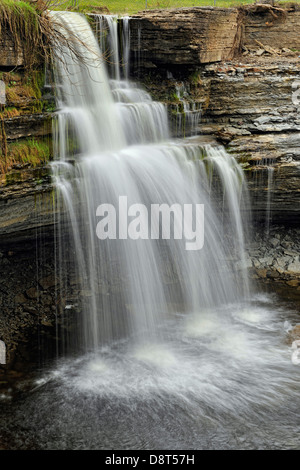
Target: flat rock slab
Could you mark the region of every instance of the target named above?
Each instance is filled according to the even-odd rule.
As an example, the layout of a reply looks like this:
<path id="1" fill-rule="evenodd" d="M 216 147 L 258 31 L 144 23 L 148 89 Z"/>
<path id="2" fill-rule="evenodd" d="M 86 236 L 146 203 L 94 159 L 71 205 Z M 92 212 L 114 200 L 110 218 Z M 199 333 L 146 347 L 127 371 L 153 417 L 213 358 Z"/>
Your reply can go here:
<path id="1" fill-rule="evenodd" d="M 237 9 L 204 7 L 144 11 L 137 15 L 132 16 L 130 23 L 131 33 L 131 54 L 138 59 L 140 65 L 142 66 L 150 62 L 156 64 L 194 65 L 225 60 L 233 56 L 235 39 L 238 27 L 239 13 Z"/>

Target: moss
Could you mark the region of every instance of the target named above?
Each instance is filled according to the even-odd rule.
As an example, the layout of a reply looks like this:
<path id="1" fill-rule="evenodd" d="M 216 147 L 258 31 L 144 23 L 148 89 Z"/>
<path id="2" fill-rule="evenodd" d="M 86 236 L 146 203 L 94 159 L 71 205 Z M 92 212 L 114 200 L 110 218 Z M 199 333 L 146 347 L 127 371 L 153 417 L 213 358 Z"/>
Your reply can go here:
<path id="1" fill-rule="evenodd" d="M 2 72 L 2 79 L 6 85 L 6 107 L 0 111 L 0 114 L 4 119 L 30 113 L 38 113 L 47 109 L 48 102 L 42 99 L 42 94 L 41 90 L 44 83 L 44 72 L 40 70 L 32 70 L 31 72 L 27 71 L 23 76 L 18 73 L 6 72 Z"/>
<path id="2" fill-rule="evenodd" d="M 4 173 L 10 169 L 18 166 L 35 167 L 44 164 L 52 158 L 52 140 L 49 138 L 42 139 L 28 138 L 26 139 L 22 139 L 18 141 L 7 144 L 7 153 L 5 159 L 0 159 L 0 173 Z"/>
<path id="3" fill-rule="evenodd" d="M 45 38 L 43 37 L 43 33 L 40 22 L 40 13 L 39 2 L 32 2 L 9 0 L 0 0 L 0 35 L 2 35 L 2 31 L 4 31 L 11 36 L 14 42 L 16 50 L 21 50 L 26 58 L 26 68 L 31 69 L 33 65 L 41 62 L 43 55 Z"/>
<path id="4" fill-rule="evenodd" d="M 7 140 L 6 136 L 4 123 L 3 118 L 0 121 L 0 138 L 1 148 L 0 146 L 1 154 L 1 159 L 0 166 L 2 163 L 4 168 L 6 171 L 7 165 Z"/>
<path id="5" fill-rule="evenodd" d="M 44 100 L 42 101 L 42 105 L 43 111 L 44 111 L 48 113 L 53 113 L 57 110 L 56 103 L 53 101 Z"/>
<path id="6" fill-rule="evenodd" d="M 16 117 L 20 115 L 20 110 L 19 110 L 15 107 L 6 107 L 1 111 L 0 112 L 0 119 L 10 119 Z"/>
<path id="7" fill-rule="evenodd" d="M 40 99 L 41 97 L 41 90 L 44 85 L 45 81 L 45 72 L 41 70 L 32 70 L 30 74 L 28 75 L 27 76 L 26 86 L 30 88 L 36 99 Z"/>
<path id="8" fill-rule="evenodd" d="M 189 81 L 192 85 L 197 86 L 202 84 L 201 73 L 197 70 L 190 75 L 189 80 Z"/>

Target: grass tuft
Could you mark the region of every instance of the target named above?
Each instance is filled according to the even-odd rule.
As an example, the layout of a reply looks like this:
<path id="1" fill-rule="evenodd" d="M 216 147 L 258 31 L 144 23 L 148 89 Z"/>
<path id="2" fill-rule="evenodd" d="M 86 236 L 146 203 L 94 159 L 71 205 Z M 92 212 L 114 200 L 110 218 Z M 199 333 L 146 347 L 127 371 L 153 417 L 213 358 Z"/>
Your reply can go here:
<path id="1" fill-rule="evenodd" d="M 22 167 L 27 166 L 33 168 L 45 164 L 52 158 L 52 144 L 51 139 L 44 139 L 26 138 L 15 142 L 9 143 L 8 142 L 5 154 L 5 158 L 0 159 L 0 174 L 5 173 L 11 169 L 18 167 Z"/>

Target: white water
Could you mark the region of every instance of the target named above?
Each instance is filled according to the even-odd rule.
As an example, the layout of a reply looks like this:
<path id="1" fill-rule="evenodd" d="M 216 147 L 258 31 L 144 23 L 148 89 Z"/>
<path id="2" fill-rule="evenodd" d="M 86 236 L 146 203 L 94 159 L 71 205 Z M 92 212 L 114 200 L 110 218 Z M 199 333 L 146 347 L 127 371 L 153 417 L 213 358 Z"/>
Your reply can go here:
<path id="1" fill-rule="evenodd" d="M 270 232 L 271 216 L 272 216 L 271 211 L 271 207 L 272 193 L 274 189 L 273 187 L 274 181 L 274 168 L 272 167 L 268 167 L 267 169 L 268 173 L 267 198 L 266 210 L 266 214 L 265 219 L 266 217 L 265 231 L 268 236 Z"/>
<path id="2" fill-rule="evenodd" d="M 57 160 L 53 166 L 59 195 L 63 205 L 58 233 L 62 235 L 68 226 L 70 238 L 62 237 L 60 247 L 60 273 L 64 263 L 75 268 L 74 276 L 81 281 L 82 321 L 81 354 L 76 358 L 62 359 L 54 369 L 36 382 L 36 388 L 7 425 L 10 430 L 21 423 L 27 434 L 40 448 L 143 449 L 299 448 L 299 385 L 296 366 L 291 361 L 291 349 L 284 343 L 286 312 L 276 305 L 276 298 L 252 294 L 249 301 L 249 287 L 245 269 L 243 224 L 240 210 L 244 176 L 233 159 L 220 147 L 202 143 L 196 140 L 170 141 L 162 128 L 145 143 L 145 129 L 128 138 L 124 131 L 131 117 L 120 109 L 120 102 L 126 102 L 117 90 L 124 90 L 135 113 L 140 103 L 147 102 L 158 126 L 167 119 L 162 111 L 162 122 L 157 117 L 150 98 L 126 80 L 109 83 L 103 64 L 94 66 L 99 53 L 98 47 L 84 19 L 72 13 L 56 13 L 59 22 L 82 35 L 89 46 L 85 65 L 78 64 L 66 50 L 62 51 L 62 59 L 68 62 L 68 69 L 57 63 L 57 79 L 59 111 L 57 122 Z M 205 205 L 205 245 L 199 252 L 186 252 L 183 240 L 117 240 L 99 241 L 96 236 L 96 208 L 101 202 L 116 204 L 120 195 L 127 195 L 129 203 L 201 203 Z M 144 114 L 139 123 L 143 129 L 152 128 Z"/>
<path id="3" fill-rule="evenodd" d="M 176 106 L 176 130 L 179 135 L 196 135 L 198 131 L 198 128 L 201 115 L 201 108 L 194 103 L 191 103 L 189 99 L 188 93 L 184 84 L 182 83 L 176 83 L 175 90 L 176 88 L 176 96 L 181 104 Z"/>
<path id="4" fill-rule="evenodd" d="M 234 269 L 232 261 L 242 261 L 244 245 L 240 207 L 243 185 L 243 174 L 233 158 L 221 148 L 190 141 L 184 142 L 168 140 L 168 127 L 167 114 L 163 105 L 152 101 L 148 94 L 126 80 L 112 80 L 109 88 L 104 66 L 94 67 L 95 54 L 100 54 L 91 31 L 88 37 L 85 20 L 77 14 L 57 15 L 72 31 L 85 32 L 84 40 L 88 45 L 85 65 L 71 58 L 68 51 L 63 51 L 62 61 L 58 63 L 57 80 L 60 85 L 58 99 L 59 105 L 57 147 L 56 180 L 69 218 L 79 276 L 82 281 L 82 290 L 90 292 L 84 314 L 85 348 L 97 348 L 102 344 L 139 331 L 140 338 L 158 337 L 160 323 L 165 320 L 177 303 L 185 311 L 197 314 L 202 310 L 226 304 L 248 293 L 247 278 L 242 271 Z M 191 252 L 185 251 L 185 240 L 170 240 L 163 243 L 158 240 L 113 240 L 99 241 L 96 236 L 96 209 L 100 203 L 110 203 L 117 209 L 120 196 L 127 196 L 129 205 L 141 203 L 150 209 L 150 204 L 205 204 L 205 244 L 203 249 Z M 212 173 L 219 175 L 221 198 L 210 189 Z M 71 131 L 77 144 L 75 155 L 69 153 L 67 132 Z M 108 286 L 106 296 L 101 293 L 102 285 Z M 120 230 L 126 230 L 123 213 Z M 117 283 L 115 296 L 110 286 Z M 66 161 L 75 159 L 75 165 Z M 63 66 L 67 59 L 69 68 Z M 80 84 L 76 91 L 74 83 Z M 105 134 L 101 129 L 105 124 Z"/>

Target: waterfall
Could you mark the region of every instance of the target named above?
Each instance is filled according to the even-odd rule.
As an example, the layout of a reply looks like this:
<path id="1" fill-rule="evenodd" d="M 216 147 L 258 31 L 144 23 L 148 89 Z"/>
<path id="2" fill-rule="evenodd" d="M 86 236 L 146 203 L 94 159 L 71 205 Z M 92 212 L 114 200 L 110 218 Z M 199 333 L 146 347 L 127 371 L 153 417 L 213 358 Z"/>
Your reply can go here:
<path id="1" fill-rule="evenodd" d="M 175 87 L 176 93 L 176 98 L 179 100 L 180 104 L 176 105 L 176 131 L 179 136 L 196 135 L 198 131 L 198 127 L 201 115 L 201 108 L 193 102 L 191 103 L 188 98 L 188 91 L 183 83 L 176 83 Z"/>
<path id="2" fill-rule="evenodd" d="M 102 20 L 95 38 L 86 20 L 76 13 L 52 12 L 56 25 L 71 43 L 71 48 L 56 49 L 55 78 L 58 110 L 54 124 L 55 160 L 52 165 L 56 187 L 57 277 L 60 282 L 56 303 L 62 306 L 64 334 L 73 341 L 73 351 L 68 350 L 33 376 L 25 370 L 25 380 L 13 388 L 14 376 L 8 376 L 9 400 L 0 391 L 1 447 L 16 449 L 106 450 L 105 458 L 123 454 L 123 449 L 144 459 L 149 455 L 159 463 L 179 463 L 178 457 L 184 457 L 189 464 L 196 454 L 186 449 L 216 450 L 299 449 L 299 356 L 296 341 L 290 347 L 286 344 L 287 334 L 299 319 L 299 305 L 283 300 L 273 294 L 249 292 L 244 245 L 243 202 L 247 197 L 242 170 L 224 148 L 197 136 L 181 139 L 170 138 L 166 109 L 153 101 L 139 85 L 130 81 L 120 61 L 119 71 L 103 62 L 97 39 L 103 27 L 108 32 L 107 21 Z M 119 54 L 127 49 L 115 38 L 108 47 L 117 43 Z M 73 318 L 77 321 L 77 332 L 68 329 Z M 5 359 L 0 340 L 0 362 Z M 104 54 L 112 57 L 115 51 L 105 50 Z M 110 449 L 120 449 L 120 454 L 112 454 Z M 127 42 L 129 28 L 123 30 Z"/>
<path id="3" fill-rule="evenodd" d="M 268 236 L 270 231 L 271 215 L 271 201 L 273 189 L 274 179 L 274 167 L 267 167 L 268 174 L 267 191 L 267 195 L 266 214 L 266 218 L 265 231 L 267 236 Z"/>
<path id="4" fill-rule="evenodd" d="M 76 276 L 80 279 L 82 298 L 82 343 L 86 350 L 95 350 L 101 345 L 120 340 L 125 336 L 136 336 L 138 342 L 162 341 L 162 324 L 175 314 L 187 312 L 195 316 L 242 298 L 248 291 L 248 282 L 243 264 L 244 240 L 241 210 L 244 184 L 242 171 L 233 159 L 221 147 L 196 140 L 170 140 L 167 113 L 163 104 L 152 101 L 149 94 L 126 78 L 116 66 L 119 48 L 116 38 L 115 20 L 97 16 L 99 44 L 104 48 L 103 34 L 108 25 L 110 47 L 116 48 L 107 55 L 114 58 L 113 78 L 109 79 L 99 46 L 86 20 L 80 14 L 67 13 L 52 13 L 65 35 L 77 35 L 80 40 L 73 42 L 74 51 L 63 49 L 56 52 L 60 59 L 56 62 L 55 74 L 58 109 L 55 126 L 56 158 L 53 168 L 58 194 L 63 206 L 60 222 L 62 227 L 68 227 L 69 235 L 66 251 L 62 246 L 62 262 L 66 261 L 69 252 L 74 252 Z M 138 224 L 148 228 L 152 206 L 170 208 L 170 239 L 141 235 L 128 240 L 128 225 L 133 215 L 138 216 Z M 192 223 L 197 205 L 204 205 L 204 246 L 200 249 L 186 250 L 187 235 L 175 236 L 182 226 L 183 211 L 186 207 L 187 223 Z M 118 237 L 99 240 L 96 234 L 98 206 L 106 203 L 116 211 Z M 132 212 L 137 204 L 146 208 L 144 212 Z M 128 21 L 123 35 L 128 39 Z M 84 64 L 75 56 L 84 57 Z M 179 210 L 179 215 L 173 211 L 174 207 Z M 83 42 L 86 47 L 83 55 Z"/>

